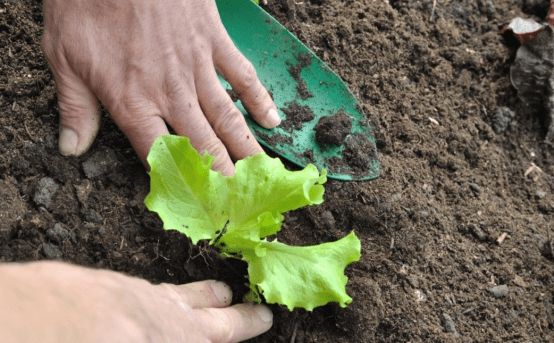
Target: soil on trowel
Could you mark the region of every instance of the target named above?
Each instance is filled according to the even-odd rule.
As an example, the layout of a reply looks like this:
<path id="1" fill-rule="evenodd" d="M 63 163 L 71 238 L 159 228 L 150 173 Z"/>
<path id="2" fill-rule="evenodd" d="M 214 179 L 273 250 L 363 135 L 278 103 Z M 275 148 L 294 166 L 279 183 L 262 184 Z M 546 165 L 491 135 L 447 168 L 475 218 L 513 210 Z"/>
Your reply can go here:
<path id="1" fill-rule="evenodd" d="M 281 109 L 286 116 L 286 117 L 279 126 L 285 130 L 285 131 L 290 132 L 301 129 L 304 123 L 308 122 L 314 119 L 315 116 L 313 112 L 310 107 L 298 104 L 298 103 L 294 101 L 287 104 L 287 106 Z"/>
<path id="2" fill-rule="evenodd" d="M 347 291 L 354 301 L 344 309 L 332 304 L 309 312 L 272 306 L 275 315 L 273 328 L 252 342 L 338 343 L 405 342 L 554 342 L 554 260 L 552 256 L 554 233 L 554 148 L 543 141 L 546 128 L 539 109 L 523 105 L 509 81 L 509 70 L 517 47 L 506 41 L 498 31 L 515 16 L 530 16 L 538 20 L 544 18 L 548 1 L 514 0 L 458 0 L 454 1 L 372 0 L 347 1 L 332 0 L 270 0 L 266 8 L 347 82 L 376 134 L 382 177 L 372 182 L 327 182 L 324 204 L 288 213 L 278 240 L 302 246 L 336 240 L 354 230 L 361 240 L 362 258 L 347 269 Z M 237 303 L 247 291 L 245 263 L 219 257 L 204 245 L 195 247 L 179 233 L 163 231 L 161 221 L 146 210 L 143 201 L 150 187 L 147 174 L 127 140 L 105 114 L 99 134 L 89 153 L 77 158 L 64 158 L 57 152 L 58 114 L 54 81 L 41 52 L 42 19 L 41 0 L 0 1 L 0 262 L 52 259 L 124 272 L 154 282 L 181 283 L 214 278 L 230 283 Z"/>
<path id="3" fill-rule="evenodd" d="M 306 53 L 300 53 L 297 57 L 297 63 L 293 65 L 289 66 L 288 72 L 296 82 L 296 88 L 298 97 L 303 100 L 313 97 L 313 95 L 308 89 L 306 84 L 301 75 L 302 70 L 312 64 L 311 56 Z"/>
<path id="4" fill-rule="evenodd" d="M 340 111 L 334 115 L 322 117 L 316 125 L 315 128 L 315 135 L 317 143 L 325 147 L 331 145 L 337 146 L 343 144 L 346 138 L 350 134 L 352 127 L 352 120 L 344 111 Z"/>

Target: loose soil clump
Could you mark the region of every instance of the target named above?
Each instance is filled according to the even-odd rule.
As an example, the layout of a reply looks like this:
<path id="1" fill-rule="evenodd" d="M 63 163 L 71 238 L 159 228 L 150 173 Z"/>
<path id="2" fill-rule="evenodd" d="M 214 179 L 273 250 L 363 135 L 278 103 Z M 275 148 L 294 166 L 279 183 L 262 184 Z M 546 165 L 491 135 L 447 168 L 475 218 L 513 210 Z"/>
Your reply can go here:
<path id="1" fill-rule="evenodd" d="M 347 114 L 341 111 L 336 114 L 329 116 L 322 117 L 315 127 L 315 134 L 317 143 L 323 146 L 334 145 L 339 145 L 343 144 L 346 138 L 350 134 L 352 127 L 352 119 Z"/>

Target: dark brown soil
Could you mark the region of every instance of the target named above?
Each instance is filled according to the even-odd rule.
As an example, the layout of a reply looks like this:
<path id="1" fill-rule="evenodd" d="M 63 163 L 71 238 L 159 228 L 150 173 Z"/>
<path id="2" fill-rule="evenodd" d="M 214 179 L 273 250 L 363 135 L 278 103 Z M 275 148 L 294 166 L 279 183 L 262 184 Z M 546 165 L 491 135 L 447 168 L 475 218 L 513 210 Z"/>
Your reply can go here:
<path id="1" fill-rule="evenodd" d="M 273 308 L 276 315 L 274 328 L 255 342 L 552 342 L 554 338 L 554 263 L 552 252 L 554 213 L 554 148 L 542 141 L 546 130 L 536 110 L 521 105 L 509 83 L 508 72 L 515 50 L 498 32 L 502 25 L 518 14 L 545 16 L 544 6 L 530 0 L 480 0 L 436 1 L 391 0 L 387 1 L 306 0 L 302 2 L 270 0 L 268 9 L 346 80 L 378 132 L 382 177 L 370 183 L 328 182 L 325 204 L 289 214 L 280 240 L 303 245 L 336 239 L 355 229 L 362 241 L 363 259 L 349 268 L 348 290 L 354 300 L 346 310 L 330 305 L 310 313 Z M 244 292 L 245 266 L 240 262 L 216 257 L 210 250 L 194 247 L 177 233 L 162 231 L 160 221 L 144 209 L 143 199 L 148 191 L 148 178 L 123 135 L 107 119 L 90 153 L 78 159 L 61 158 L 56 149 L 58 123 L 54 83 L 39 48 L 42 21 L 39 1 L 23 0 L 0 3 L 0 230 L 0 261 L 22 261 L 57 258 L 79 264 L 113 269 L 158 282 L 180 283 L 208 278 L 223 279 L 232 285 L 238 301 Z M 103 158 L 110 160 L 114 168 L 92 168 Z M 512 110 L 516 115 L 498 115 L 499 108 Z M 508 237 L 500 244 L 496 241 L 504 232 Z"/>
<path id="2" fill-rule="evenodd" d="M 321 145 L 325 146 L 332 145 L 339 145 L 343 144 L 346 138 L 350 133 L 352 126 L 352 121 L 350 117 L 343 112 L 338 113 L 330 116 L 322 117 L 316 125 L 315 130 L 316 141 Z"/>
<path id="3" fill-rule="evenodd" d="M 290 74 L 297 83 L 297 94 L 299 98 L 304 100 L 313 97 L 313 94 L 309 91 L 305 82 L 301 76 L 302 70 L 307 67 L 312 63 L 311 58 L 308 54 L 302 53 L 297 56 L 297 62 L 295 65 L 291 65 L 288 70 Z"/>
<path id="4" fill-rule="evenodd" d="M 306 122 L 313 120 L 315 116 L 313 112 L 310 107 L 301 105 L 294 101 L 287 104 L 287 106 L 281 109 L 286 116 L 285 120 L 283 120 L 280 126 L 283 129 L 288 132 L 301 129 L 303 124 Z"/>

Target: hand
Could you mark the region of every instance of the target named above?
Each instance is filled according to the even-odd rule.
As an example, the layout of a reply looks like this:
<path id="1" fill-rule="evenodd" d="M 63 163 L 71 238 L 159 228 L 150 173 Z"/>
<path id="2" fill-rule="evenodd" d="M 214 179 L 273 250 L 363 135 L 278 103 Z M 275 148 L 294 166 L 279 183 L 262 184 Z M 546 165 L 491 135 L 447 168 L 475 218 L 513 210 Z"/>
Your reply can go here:
<path id="1" fill-rule="evenodd" d="M 108 271 L 92 270 L 53 262 L 40 262 L 29 264 L 0 264 L 0 341 L 5 342 L 202 342 L 236 342 L 254 337 L 268 330 L 272 324 L 272 314 L 266 306 L 241 304 L 229 307 L 232 295 L 228 285 L 214 281 L 206 281 L 177 286 L 165 284 L 155 286 L 143 280 Z"/>
<path id="2" fill-rule="evenodd" d="M 100 122 L 97 99 L 107 108 L 115 122 L 126 135 L 143 162 L 156 136 L 169 133 L 166 123 L 178 134 L 188 136 L 195 147 L 201 152 L 207 151 L 216 157 L 214 168 L 228 175 L 234 172 L 233 160 L 263 151 L 246 125 L 244 118 L 218 80 L 216 70 L 227 79 L 253 118 L 264 127 L 271 128 L 281 123 L 275 105 L 267 91 L 257 77 L 254 67 L 236 48 L 221 23 L 214 0 L 169 0 L 161 1 L 139 0 L 45 0 L 43 49 L 52 69 L 57 85 L 60 114 L 60 128 L 59 147 L 62 155 L 79 155 L 87 150 L 95 138 Z"/>

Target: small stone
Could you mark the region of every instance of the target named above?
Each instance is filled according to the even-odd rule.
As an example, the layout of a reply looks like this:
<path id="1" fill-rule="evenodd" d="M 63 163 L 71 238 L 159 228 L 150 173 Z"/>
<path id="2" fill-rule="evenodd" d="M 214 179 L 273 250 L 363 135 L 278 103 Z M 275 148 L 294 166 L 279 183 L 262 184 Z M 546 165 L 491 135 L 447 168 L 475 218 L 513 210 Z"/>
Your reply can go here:
<path id="1" fill-rule="evenodd" d="M 48 177 L 44 177 L 38 182 L 36 190 L 33 199 L 36 204 L 41 205 L 45 207 L 49 207 L 51 203 L 52 199 L 59 188 L 59 186 L 52 178 Z"/>
<path id="2" fill-rule="evenodd" d="M 42 246 L 42 251 L 45 257 L 49 258 L 50 259 L 60 259 L 63 255 L 59 248 L 53 244 L 49 243 L 43 243 Z"/>
<path id="3" fill-rule="evenodd" d="M 444 313 L 442 315 L 442 324 L 446 332 L 450 333 L 457 336 L 458 334 L 457 330 L 456 329 L 455 324 L 453 320 L 448 314 Z"/>
<path id="4" fill-rule="evenodd" d="M 505 107 L 499 107 L 493 116 L 492 121 L 492 126 L 493 130 L 497 133 L 504 133 L 508 128 L 515 117 L 515 112 L 510 109 L 511 108 Z"/>
<path id="5" fill-rule="evenodd" d="M 468 228 L 473 235 L 479 240 L 481 241 L 485 241 L 487 240 L 487 236 L 483 230 L 478 226 L 474 224 L 470 224 L 468 227 Z"/>
<path id="6" fill-rule="evenodd" d="M 479 185 L 475 183 L 470 183 L 469 186 L 470 189 L 477 195 L 481 193 L 481 189 Z"/>
<path id="7" fill-rule="evenodd" d="M 537 198 L 542 199 L 546 196 L 546 192 L 541 190 L 538 190 L 536 193 Z"/>
<path id="8" fill-rule="evenodd" d="M 500 298 L 505 297 L 508 293 L 508 286 L 506 285 L 499 285 L 488 289 L 496 298 Z"/>
<path id="9" fill-rule="evenodd" d="M 53 228 L 49 228 L 46 232 L 46 236 L 52 241 L 58 243 L 60 243 L 69 238 L 69 232 L 68 230 L 64 228 L 63 224 L 59 223 L 56 223 Z"/>
<path id="10" fill-rule="evenodd" d="M 91 179 L 102 175 L 108 172 L 114 168 L 118 164 L 117 155 L 111 150 L 107 149 L 105 150 L 96 152 L 82 164 L 83 170 L 87 178 Z"/>
<path id="11" fill-rule="evenodd" d="M 524 280 L 523 278 L 517 275 L 514 278 L 513 283 L 518 286 L 523 288 L 527 288 L 528 286 L 528 285 Z"/>

